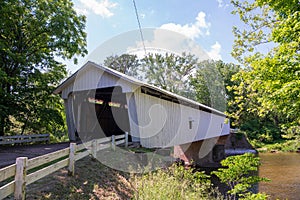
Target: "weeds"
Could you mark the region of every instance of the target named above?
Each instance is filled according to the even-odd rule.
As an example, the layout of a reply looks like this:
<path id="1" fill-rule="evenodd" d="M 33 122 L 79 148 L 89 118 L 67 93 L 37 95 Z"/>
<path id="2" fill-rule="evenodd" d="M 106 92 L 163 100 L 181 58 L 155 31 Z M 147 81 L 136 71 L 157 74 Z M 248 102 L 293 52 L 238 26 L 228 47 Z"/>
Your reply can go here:
<path id="1" fill-rule="evenodd" d="M 251 187 L 252 187 L 262 181 L 269 181 L 268 179 L 259 177 L 254 173 L 257 173 L 260 162 L 259 158 L 254 155 L 255 154 L 247 153 L 246 154 L 234 156 L 227 157 L 227 158 L 221 161 L 221 163 L 224 168 L 220 168 L 216 171 L 213 171 L 212 174 L 215 174 L 219 178 L 221 182 L 226 184 L 231 188 L 228 192 L 229 199 L 239 199 L 250 200 L 266 200 L 268 196 L 264 194 L 255 194 L 250 191 Z"/>
<path id="2" fill-rule="evenodd" d="M 135 189 L 134 199 L 139 200 L 153 200 L 157 199 L 161 200 L 168 199 L 187 199 L 191 200 L 212 199 L 222 199 L 221 194 L 217 190 L 213 188 L 208 175 L 204 174 L 204 172 L 193 171 L 192 167 L 191 169 L 186 169 L 182 166 L 174 164 L 170 168 L 164 169 L 160 169 L 154 172 L 149 173 L 144 175 L 135 175 L 132 179 L 133 185 Z"/>

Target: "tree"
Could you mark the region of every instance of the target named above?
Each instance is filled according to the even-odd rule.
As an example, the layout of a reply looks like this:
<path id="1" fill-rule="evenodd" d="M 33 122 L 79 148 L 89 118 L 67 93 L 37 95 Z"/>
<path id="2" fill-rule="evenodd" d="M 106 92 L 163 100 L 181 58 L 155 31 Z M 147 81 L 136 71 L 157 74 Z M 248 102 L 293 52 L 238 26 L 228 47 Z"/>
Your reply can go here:
<path id="1" fill-rule="evenodd" d="M 221 61 L 206 60 L 199 63 L 197 70 L 195 74 L 191 79 L 191 85 L 194 89 L 196 94 L 196 99 L 197 101 L 206 105 L 217 109 L 221 111 L 226 111 L 230 113 L 237 109 L 231 105 L 227 105 L 227 101 L 228 102 L 235 98 L 235 94 L 231 91 L 228 88 L 238 84 L 238 82 L 231 79 L 233 75 L 240 71 L 240 66 L 230 63 L 227 64 Z"/>
<path id="2" fill-rule="evenodd" d="M 190 78 L 192 75 L 193 70 L 197 69 L 197 59 L 193 55 L 184 53 L 180 56 L 178 55 L 166 53 L 165 55 L 159 54 L 149 54 L 142 59 L 138 59 L 136 55 L 124 54 L 120 56 L 110 56 L 105 59 L 104 65 L 111 68 L 123 73 L 134 77 L 154 85 L 158 87 L 180 95 L 184 96 L 188 98 L 194 99 L 195 96 L 193 91 L 191 91 L 190 82 Z"/>
<path id="3" fill-rule="evenodd" d="M 193 55 L 184 53 L 183 52 L 181 56 L 173 54 L 166 53 L 165 55 L 157 54 L 150 54 L 143 58 L 141 62 L 145 73 L 145 80 L 149 83 L 154 85 L 158 87 L 169 91 L 186 97 L 191 99 L 195 99 L 194 93 L 191 89 L 190 84 L 190 77 L 192 76 L 192 72 L 197 68 L 197 58 Z"/>
<path id="4" fill-rule="evenodd" d="M 139 60 L 136 55 L 124 54 L 120 55 L 121 56 L 116 55 L 107 57 L 104 61 L 104 65 L 108 67 L 118 71 L 127 75 L 139 78 L 138 75 L 140 64 Z"/>
<path id="5" fill-rule="evenodd" d="M 224 111 L 231 112 L 236 109 L 234 105 L 227 106 L 226 102 L 234 99 L 235 93 L 227 88 L 238 84 L 237 81 L 231 80 L 232 76 L 240 70 L 240 67 L 231 63 L 227 64 L 221 61 L 215 61 L 209 60 L 198 62 L 198 59 L 193 55 L 185 53 L 178 55 L 166 53 L 165 55 L 159 54 L 149 54 L 143 58 L 139 59 L 133 55 L 124 54 L 120 56 L 110 56 L 104 61 L 104 65 L 126 74 L 133 76 L 158 87 L 199 102 L 222 111 Z"/>
<path id="6" fill-rule="evenodd" d="M 53 90 L 66 75 L 66 70 L 65 66 L 58 62 L 55 58 L 71 59 L 75 55 L 85 55 L 87 52 L 86 48 L 85 17 L 78 15 L 73 8 L 73 4 L 71 1 L 29 0 L 8 0 L 0 2 L 0 67 L 0 135 L 4 135 L 4 133 L 9 131 L 12 126 L 20 125 L 24 131 L 27 126 L 31 126 L 38 131 L 41 127 L 32 126 L 37 125 L 56 123 L 61 123 L 57 119 L 62 117 L 57 108 L 58 98 L 51 95 Z"/>
<path id="7" fill-rule="evenodd" d="M 232 0 L 232 3 L 235 7 L 234 14 L 238 14 L 241 20 L 244 24 L 245 29 L 234 27 L 235 42 L 232 55 L 246 67 L 244 71 L 236 75 L 236 79 L 241 76 L 244 80 L 239 87 L 235 87 L 235 92 L 239 94 L 235 101 L 246 102 L 249 98 L 255 104 L 240 105 L 241 110 L 254 113 L 259 117 L 267 119 L 280 129 L 288 137 L 297 136 L 300 132 L 300 118 L 299 114 L 300 110 L 300 56 L 299 52 L 300 48 L 300 43 L 299 38 L 300 28 L 299 24 L 300 18 L 300 5 L 298 0 L 281 0 L 277 1 L 273 0 L 257 0 L 253 2 Z M 268 51 L 264 52 L 265 47 L 268 47 Z M 238 115 L 243 113 L 240 111 Z"/>
<path id="8" fill-rule="evenodd" d="M 252 199 L 267 199 L 267 195 L 260 194 L 258 195 L 254 195 L 250 192 L 248 190 L 253 186 L 261 181 L 268 181 L 268 179 L 257 176 L 253 173 L 258 173 L 258 168 L 260 164 L 259 157 L 255 157 L 255 155 L 250 153 L 246 153 L 246 154 L 234 156 L 230 156 L 225 159 L 221 161 L 221 165 L 225 168 L 220 168 L 216 171 L 213 171 L 212 174 L 216 175 L 220 180 L 223 184 L 224 183 L 229 186 L 230 190 L 228 192 L 234 200 L 238 197 L 244 197 L 246 200 L 250 196 L 252 196 Z"/>
<path id="9" fill-rule="evenodd" d="M 232 77 L 232 80 L 238 83 L 228 87 L 229 91 L 235 94 L 234 98 L 229 101 L 228 105 L 235 108 L 235 109 L 228 113 L 232 120 L 233 127 L 238 127 L 242 131 L 246 133 L 248 138 L 253 142 L 258 141 L 257 145 L 262 142 L 263 144 L 268 143 L 273 143 L 281 139 L 281 135 L 282 133 L 279 126 L 280 117 L 274 112 L 270 112 L 267 114 L 261 115 L 258 108 L 261 106 L 258 100 L 260 98 L 260 94 L 251 87 L 254 79 L 251 74 L 248 70 L 243 69 Z"/>

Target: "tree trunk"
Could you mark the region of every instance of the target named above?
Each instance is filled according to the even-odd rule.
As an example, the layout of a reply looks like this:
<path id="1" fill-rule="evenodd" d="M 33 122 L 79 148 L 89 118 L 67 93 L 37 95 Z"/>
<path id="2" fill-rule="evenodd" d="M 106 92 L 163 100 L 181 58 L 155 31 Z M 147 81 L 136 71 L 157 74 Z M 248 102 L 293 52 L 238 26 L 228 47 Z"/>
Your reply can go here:
<path id="1" fill-rule="evenodd" d="M 28 114 L 25 122 L 22 128 L 21 135 L 23 135 L 27 126 L 27 125 L 29 118 L 29 114 Z"/>
<path id="2" fill-rule="evenodd" d="M 0 136 L 4 136 L 4 133 L 5 121 L 3 117 L 1 117 L 0 122 Z"/>

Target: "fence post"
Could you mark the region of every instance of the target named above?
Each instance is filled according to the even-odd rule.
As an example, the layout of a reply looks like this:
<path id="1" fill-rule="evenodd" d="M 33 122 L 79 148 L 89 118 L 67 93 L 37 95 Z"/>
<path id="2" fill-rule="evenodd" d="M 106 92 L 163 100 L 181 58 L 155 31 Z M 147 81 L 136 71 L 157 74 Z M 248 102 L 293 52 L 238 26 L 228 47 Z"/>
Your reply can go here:
<path id="1" fill-rule="evenodd" d="M 125 146 L 127 149 L 128 145 L 128 132 L 125 132 Z"/>
<path id="2" fill-rule="evenodd" d="M 74 176 L 75 166 L 75 159 L 76 147 L 76 143 L 70 143 L 69 161 L 68 172 L 69 175 Z"/>
<path id="3" fill-rule="evenodd" d="M 26 190 L 25 192 L 26 186 L 26 179 L 27 169 L 26 171 L 27 162 L 28 158 L 26 157 L 18 157 L 16 160 L 16 168 L 15 181 L 14 198 L 16 200 L 25 200 Z"/>
<path id="4" fill-rule="evenodd" d="M 97 158 L 97 140 L 94 139 L 92 142 L 92 150 L 91 148 L 92 152 L 92 158 L 95 159 Z"/>
<path id="5" fill-rule="evenodd" d="M 113 150 L 114 152 L 116 147 L 115 139 L 115 135 L 112 135 L 111 138 L 111 146 Z"/>

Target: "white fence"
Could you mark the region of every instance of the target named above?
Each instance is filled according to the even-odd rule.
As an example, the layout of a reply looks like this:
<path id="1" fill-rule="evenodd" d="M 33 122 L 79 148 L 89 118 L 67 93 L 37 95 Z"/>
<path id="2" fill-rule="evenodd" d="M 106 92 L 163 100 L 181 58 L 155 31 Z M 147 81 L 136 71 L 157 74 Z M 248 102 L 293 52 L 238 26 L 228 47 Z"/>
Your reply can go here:
<path id="1" fill-rule="evenodd" d="M 50 135 L 48 134 L 34 134 L 30 135 L 23 135 L 5 136 L 0 136 L 0 145 L 13 144 L 31 143 L 34 142 L 40 142 L 44 141 L 48 143 L 50 140 Z"/>
<path id="2" fill-rule="evenodd" d="M 105 149 L 111 147 L 114 151 L 117 145 L 125 143 L 125 147 L 129 146 L 128 145 L 128 134 L 126 134 L 93 140 L 80 145 L 76 145 L 76 143 L 70 143 L 70 147 L 61 150 L 37 157 L 30 159 L 26 157 L 20 157 L 16 159 L 16 163 L 7 167 L 0 169 L 0 183 L 4 181 L 9 182 L 4 185 L 0 187 L 0 199 L 3 199 L 13 193 L 14 193 L 14 199 L 19 200 L 25 199 L 25 190 L 26 186 L 64 167 L 68 167 L 69 174 L 74 176 L 75 161 L 79 160 L 91 154 L 93 158 L 96 158 L 97 151 Z M 44 168 L 43 165 L 48 165 Z"/>

